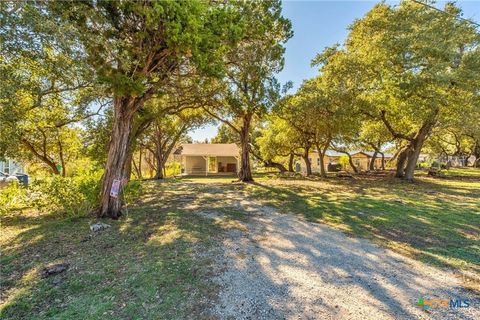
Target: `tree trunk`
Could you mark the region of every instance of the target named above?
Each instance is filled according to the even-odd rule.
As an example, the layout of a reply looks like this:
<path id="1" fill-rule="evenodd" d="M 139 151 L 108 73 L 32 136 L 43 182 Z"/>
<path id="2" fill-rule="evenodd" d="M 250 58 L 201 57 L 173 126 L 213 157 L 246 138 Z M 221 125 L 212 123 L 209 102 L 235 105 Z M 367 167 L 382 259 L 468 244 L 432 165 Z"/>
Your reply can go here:
<path id="1" fill-rule="evenodd" d="M 385 156 L 383 152 L 380 152 L 381 156 L 381 170 L 384 171 L 385 169 Z"/>
<path id="2" fill-rule="evenodd" d="M 130 179 L 132 170 L 133 154 L 133 148 L 130 148 L 127 154 L 127 156 L 125 164 L 125 178 L 128 182 Z"/>
<path id="3" fill-rule="evenodd" d="M 120 187 L 117 197 L 110 196 L 112 185 L 114 180 L 119 180 L 121 184 L 126 175 L 125 168 L 125 164 L 128 158 L 132 128 L 133 116 L 139 105 L 139 101 L 131 97 L 116 97 L 114 100 L 114 117 L 113 126 L 106 165 L 106 169 L 102 179 L 102 185 L 100 197 L 100 206 L 97 212 L 97 217 L 109 217 L 113 219 L 117 219 L 121 216 L 122 196 L 122 187 Z"/>
<path id="4" fill-rule="evenodd" d="M 288 167 L 288 171 L 290 172 L 294 172 L 294 166 L 293 168 L 294 158 L 294 153 L 290 153 L 289 158 Z"/>
<path id="5" fill-rule="evenodd" d="M 351 166 L 355 173 L 358 173 L 359 172 L 357 167 L 356 167 L 350 154 L 348 153 L 346 153 L 348 157 L 350 166 Z"/>
<path id="6" fill-rule="evenodd" d="M 140 147 L 139 150 L 139 157 L 138 170 L 137 174 L 138 172 L 138 178 L 141 179 L 142 179 L 142 156 L 143 150 L 142 152 L 142 147 Z"/>
<path id="7" fill-rule="evenodd" d="M 325 165 L 324 158 L 326 151 L 330 145 L 331 139 L 328 139 L 325 143 L 322 149 L 319 148 L 319 144 L 318 143 L 316 144 L 317 150 L 319 156 L 320 164 L 320 172 L 321 176 L 326 178 L 327 176 L 326 170 L 325 169 Z"/>
<path id="8" fill-rule="evenodd" d="M 422 128 L 422 129 L 414 140 L 412 144 L 413 147 L 408 155 L 407 162 L 404 179 L 409 181 L 413 181 L 414 173 L 419 156 L 419 155 L 429 131 L 429 128 Z"/>
<path id="9" fill-rule="evenodd" d="M 377 157 L 377 151 L 374 151 L 374 152 L 369 164 L 369 169 L 370 171 L 374 171 L 375 169 L 375 161 Z"/>
<path id="10" fill-rule="evenodd" d="M 264 161 L 264 166 L 267 167 L 276 168 L 282 173 L 286 172 L 287 170 L 283 164 L 279 163 L 269 160 L 268 161 Z"/>
<path id="11" fill-rule="evenodd" d="M 410 149 L 410 145 L 409 145 L 405 147 L 404 148 L 398 155 L 397 160 L 395 177 L 399 178 L 403 178 L 404 176 L 404 172 L 405 164 L 407 159 L 407 155 Z"/>
<path id="12" fill-rule="evenodd" d="M 164 178 L 163 171 L 163 159 L 162 152 L 161 148 L 159 148 L 157 147 L 155 151 L 156 171 L 156 173 L 154 179 L 162 179 Z"/>
<path id="13" fill-rule="evenodd" d="M 28 140 L 24 139 L 20 140 L 36 157 L 47 165 L 51 170 L 53 174 L 57 175 L 61 174 L 60 173 L 55 163 L 51 160 L 49 158 L 46 154 L 40 154 Z"/>
<path id="14" fill-rule="evenodd" d="M 306 166 L 306 175 L 308 176 L 312 175 L 311 163 L 309 159 L 309 147 L 307 147 L 306 146 L 304 155 L 301 157 L 304 159 Z"/>
<path id="15" fill-rule="evenodd" d="M 253 181 L 253 179 L 250 164 L 250 159 L 249 155 L 250 153 L 249 134 L 252 115 L 247 114 L 243 118 L 243 123 L 242 127 L 240 131 L 241 155 L 241 165 L 239 173 L 239 180 L 243 182 L 249 182 Z"/>

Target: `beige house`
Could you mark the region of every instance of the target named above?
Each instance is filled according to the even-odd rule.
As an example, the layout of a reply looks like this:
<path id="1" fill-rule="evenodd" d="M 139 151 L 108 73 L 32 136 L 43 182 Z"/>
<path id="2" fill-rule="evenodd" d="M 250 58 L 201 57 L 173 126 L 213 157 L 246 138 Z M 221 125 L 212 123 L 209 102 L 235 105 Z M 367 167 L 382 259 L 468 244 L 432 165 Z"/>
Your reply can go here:
<path id="1" fill-rule="evenodd" d="M 337 164 L 340 157 L 344 154 L 331 150 L 327 150 L 325 154 L 324 160 L 325 170 L 329 171 L 328 170 L 328 166 L 332 164 Z M 309 153 L 309 160 L 311 164 L 312 172 L 315 173 L 320 173 L 320 158 L 317 151 Z M 306 167 L 305 163 L 302 159 L 296 162 L 296 167 L 295 171 L 298 172 L 306 173 Z"/>
<path id="2" fill-rule="evenodd" d="M 352 160 L 356 167 L 361 171 L 365 171 L 369 170 L 369 165 L 374 153 L 375 152 L 361 151 L 352 154 Z M 375 170 L 381 169 L 382 167 L 382 157 L 378 152 L 375 160 L 374 165 Z M 388 153 L 384 153 L 384 159 L 385 163 L 390 160 L 393 156 L 393 155 Z"/>
<path id="3" fill-rule="evenodd" d="M 370 160 L 373 156 L 373 152 L 359 151 L 361 152 L 351 152 L 352 160 L 359 170 L 364 171 L 368 170 Z M 330 171 L 329 167 L 333 165 L 338 165 L 340 156 L 346 156 L 346 154 L 338 152 L 331 150 L 327 150 L 324 159 L 324 165 L 326 171 Z M 315 173 L 320 173 L 320 158 L 317 151 L 309 153 L 309 159 L 311 164 L 312 172 Z M 306 173 L 306 167 L 305 163 L 302 159 L 296 162 L 296 171 L 299 172 Z M 382 159 L 381 154 L 377 154 L 377 157 L 375 161 L 375 169 L 380 169 Z M 384 153 L 385 157 L 384 156 L 385 163 L 392 158 L 391 154 Z M 352 169 L 349 167 L 342 169 L 346 170 Z"/>
<path id="4" fill-rule="evenodd" d="M 235 144 L 182 144 L 174 153 L 175 157 L 181 164 L 181 173 L 185 175 L 211 175 L 234 174 L 238 172 L 240 166 L 239 147 Z"/>

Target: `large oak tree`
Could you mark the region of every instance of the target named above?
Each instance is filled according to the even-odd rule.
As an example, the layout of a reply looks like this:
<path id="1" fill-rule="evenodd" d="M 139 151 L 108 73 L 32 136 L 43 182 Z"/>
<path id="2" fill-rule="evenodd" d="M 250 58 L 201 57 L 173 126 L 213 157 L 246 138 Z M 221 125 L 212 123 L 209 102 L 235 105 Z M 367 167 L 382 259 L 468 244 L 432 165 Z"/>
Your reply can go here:
<path id="1" fill-rule="evenodd" d="M 136 114 L 150 98 L 160 94 L 175 73 L 180 73 L 185 66 L 192 65 L 200 72 L 218 74 L 221 70 L 220 61 L 230 41 L 234 42 L 240 31 L 235 26 L 236 13 L 233 6 L 222 3 L 203 1 L 99 1 L 68 2 L 56 2 L 50 4 L 52 11 L 72 23 L 82 44 L 90 65 L 95 72 L 98 81 L 106 86 L 113 97 L 113 117 L 112 130 L 105 171 L 102 182 L 98 216 L 103 217 L 108 216 L 115 219 L 121 215 L 121 197 L 110 197 L 110 191 L 114 180 L 124 180 L 126 176 L 126 164 L 129 158 L 133 120 Z"/>

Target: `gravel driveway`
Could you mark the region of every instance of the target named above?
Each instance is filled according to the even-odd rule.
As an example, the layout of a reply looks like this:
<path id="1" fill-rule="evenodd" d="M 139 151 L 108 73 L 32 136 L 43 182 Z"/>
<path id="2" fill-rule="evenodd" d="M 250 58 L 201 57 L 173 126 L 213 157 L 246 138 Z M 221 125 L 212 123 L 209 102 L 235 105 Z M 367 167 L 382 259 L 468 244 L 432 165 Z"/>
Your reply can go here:
<path id="1" fill-rule="evenodd" d="M 480 319 L 480 297 L 462 288 L 461 283 L 452 273 L 431 267 L 373 244 L 367 240 L 348 237 L 343 233 L 324 225 L 307 222 L 295 215 L 278 213 L 275 208 L 264 206 L 247 199 L 227 194 L 236 209 L 240 209 L 246 213 L 248 218 L 241 228 L 231 229 L 224 240 L 223 252 L 217 259 L 214 282 L 220 287 L 217 302 L 209 313 L 210 317 L 222 319 Z M 472 304 L 469 308 L 452 309 L 445 307 L 426 312 L 417 307 L 416 303 L 420 297 L 441 299 L 460 298 L 469 298 Z M 224 219 L 219 212 L 199 213 L 210 219 Z"/>

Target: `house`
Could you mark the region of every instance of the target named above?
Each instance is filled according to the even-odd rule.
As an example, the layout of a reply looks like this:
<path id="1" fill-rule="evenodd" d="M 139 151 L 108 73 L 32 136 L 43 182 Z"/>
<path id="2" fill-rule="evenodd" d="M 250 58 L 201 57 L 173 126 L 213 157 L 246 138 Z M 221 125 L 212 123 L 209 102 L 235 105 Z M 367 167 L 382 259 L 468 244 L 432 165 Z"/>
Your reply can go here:
<path id="1" fill-rule="evenodd" d="M 6 174 L 10 174 L 10 175 L 18 173 L 24 173 L 24 165 L 21 163 L 8 158 L 6 159 L 0 160 L 0 172 L 2 172 Z"/>
<path id="2" fill-rule="evenodd" d="M 369 170 L 369 165 L 372 158 L 374 154 L 374 152 L 366 151 L 360 151 L 351 154 L 354 165 L 361 171 L 365 171 Z M 374 169 L 377 170 L 382 168 L 382 155 L 378 152 L 374 163 Z M 383 158 L 385 162 L 385 163 L 391 159 L 392 159 L 393 155 L 388 153 L 384 153 L 384 157 Z"/>
<path id="3" fill-rule="evenodd" d="M 357 166 L 359 170 L 365 171 L 368 170 L 370 161 L 373 156 L 373 152 L 359 151 L 361 152 L 351 152 L 353 162 Z M 346 156 L 346 154 L 338 152 L 331 150 L 327 150 L 325 154 L 324 161 L 325 170 L 330 171 L 331 166 L 339 164 L 339 160 L 341 156 Z M 315 173 L 320 173 L 320 158 L 317 151 L 312 151 L 314 152 L 309 153 L 309 159 L 311 164 L 312 172 Z M 306 173 L 306 167 L 303 159 L 296 162 L 296 172 Z M 381 154 L 377 154 L 377 157 L 375 161 L 375 169 L 379 169 L 382 167 L 381 164 L 382 159 Z M 385 162 L 391 159 L 393 156 L 392 154 L 384 153 L 384 158 Z M 342 169 L 346 170 L 349 168 L 344 168 Z"/>
<path id="4" fill-rule="evenodd" d="M 324 160 L 325 170 L 329 171 L 328 170 L 328 166 L 333 164 L 337 164 L 340 157 L 345 154 L 331 150 L 326 150 Z M 320 158 L 317 151 L 309 153 L 309 159 L 311 166 L 312 172 L 320 172 Z M 301 160 L 297 161 L 295 171 L 298 172 L 306 173 L 306 168 L 305 163 L 302 158 Z"/>
<path id="5" fill-rule="evenodd" d="M 240 150 L 236 144 L 203 144 L 196 143 L 192 144 L 182 144 L 174 153 L 176 159 L 178 159 L 181 164 L 181 168 L 182 174 L 191 175 L 212 175 L 233 174 L 238 172 L 240 165 L 239 163 L 240 159 Z"/>

